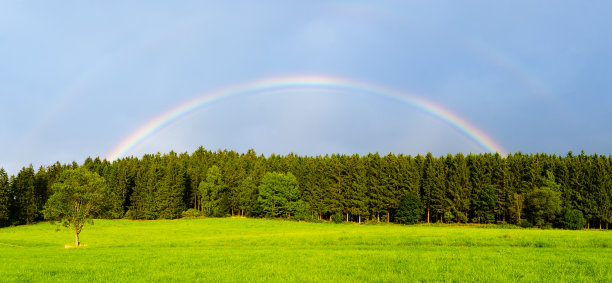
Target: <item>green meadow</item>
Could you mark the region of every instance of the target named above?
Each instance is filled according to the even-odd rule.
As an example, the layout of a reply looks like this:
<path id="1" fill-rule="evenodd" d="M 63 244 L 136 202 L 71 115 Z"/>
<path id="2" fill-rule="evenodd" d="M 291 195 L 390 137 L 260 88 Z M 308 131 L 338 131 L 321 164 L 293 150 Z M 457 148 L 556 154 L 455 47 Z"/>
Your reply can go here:
<path id="1" fill-rule="evenodd" d="M 4 228 L 0 229 L 0 281 L 215 281 L 309 281 L 313 282 L 376 281 L 563 281 L 612 282 L 612 232 L 592 230 L 573 231 L 561 230 L 513 229 L 451 226 L 356 225 L 352 224 L 306 223 L 287 221 L 235 218 L 205 218 L 197 219 L 146 221 L 114 220 L 96 220 L 94 225 L 86 225 L 80 236 L 83 247 L 74 249 L 66 246 L 75 244 L 70 231 L 62 227 L 59 231 L 50 223 Z"/>

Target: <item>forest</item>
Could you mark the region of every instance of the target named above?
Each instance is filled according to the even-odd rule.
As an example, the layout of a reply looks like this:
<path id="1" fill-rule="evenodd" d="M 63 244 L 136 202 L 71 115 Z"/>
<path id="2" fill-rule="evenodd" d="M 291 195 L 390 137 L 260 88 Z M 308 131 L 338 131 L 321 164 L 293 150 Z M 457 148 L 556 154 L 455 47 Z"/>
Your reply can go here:
<path id="1" fill-rule="evenodd" d="M 415 156 L 389 153 L 383 156 L 377 153 L 348 155 L 302 156 L 291 153 L 287 155 L 259 155 L 252 149 L 245 153 L 226 150 L 211 151 L 201 147 L 192 153 L 147 154 L 141 157 L 126 157 L 112 162 L 89 157 L 82 163 L 61 164 L 60 162 L 35 170 L 32 165 L 22 168 L 16 176 L 9 176 L 4 169 L 0 169 L 0 227 L 34 223 L 43 220 L 43 207 L 52 194 L 52 185 L 63 170 L 83 168 L 96 173 L 105 180 L 104 203 L 98 218 L 113 219 L 169 219 L 201 215 L 215 217 L 237 216 L 281 218 L 312 221 L 360 222 L 404 222 L 398 213 L 405 200 L 416 200 L 421 209 L 417 221 L 423 223 L 479 223 L 516 224 L 524 227 L 565 228 L 564 222 L 569 218 L 582 218 L 584 228 L 607 229 L 612 221 L 612 156 L 575 154 L 570 151 L 566 155 L 513 153 L 506 156 L 490 153 L 465 155 L 461 153 L 435 157 L 430 153 Z"/>

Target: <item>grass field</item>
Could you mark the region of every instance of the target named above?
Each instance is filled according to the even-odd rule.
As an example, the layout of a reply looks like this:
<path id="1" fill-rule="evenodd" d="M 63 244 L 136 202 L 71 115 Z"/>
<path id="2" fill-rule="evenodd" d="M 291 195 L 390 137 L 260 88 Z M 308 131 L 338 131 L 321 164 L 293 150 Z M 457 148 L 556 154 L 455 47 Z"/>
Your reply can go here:
<path id="1" fill-rule="evenodd" d="M 353 225 L 349 224 L 307 223 L 269 220 L 226 218 L 222 219 L 188 219 L 165 221 L 96 220 L 94 225 L 86 225 L 81 235 L 82 248 L 67 249 L 74 241 L 72 234 L 65 227 L 58 231 L 49 223 L 0 229 L 0 281 L 255 281 L 415 281 L 420 280 L 451 281 L 577 281 L 612 282 L 612 233 L 604 231 L 579 231 L 482 228 L 449 226 Z"/>

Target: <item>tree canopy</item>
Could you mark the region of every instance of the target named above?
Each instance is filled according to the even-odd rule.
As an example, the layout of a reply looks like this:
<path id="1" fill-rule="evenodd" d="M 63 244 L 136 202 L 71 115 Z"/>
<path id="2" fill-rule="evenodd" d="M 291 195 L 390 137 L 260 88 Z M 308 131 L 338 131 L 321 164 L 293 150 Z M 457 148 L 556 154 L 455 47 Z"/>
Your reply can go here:
<path id="1" fill-rule="evenodd" d="M 72 230 L 75 236 L 75 247 L 79 247 L 79 235 L 85 223 L 91 221 L 91 218 L 101 211 L 104 198 L 105 184 L 104 179 L 94 172 L 91 172 L 84 168 L 77 168 L 64 171 L 60 176 L 57 182 L 53 184 L 52 189 L 53 193 L 44 206 L 43 212 L 46 219 L 60 222 L 60 224 Z"/>
<path id="2" fill-rule="evenodd" d="M 24 167 L 14 176 L 0 175 L 0 226 L 34 223 L 42 219 L 43 205 L 54 191 L 53 184 L 61 181 L 61 172 L 81 168 L 96 173 L 106 181 L 107 188 L 100 216 L 104 218 L 167 219 L 180 217 L 183 211 L 194 209 L 208 216 L 244 215 L 250 217 L 293 217 L 331 220 L 334 215 L 342 215 L 343 221 L 368 222 L 390 221 L 401 222 L 399 215 L 402 197 L 409 193 L 416 195 L 423 205 L 424 213 L 418 221 L 428 222 L 493 223 L 529 224 L 544 227 L 558 224 L 564 208 L 581 211 L 588 229 L 594 225 L 605 229 L 612 220 L 612 156 L 575 154 L 560 155 L 514 153 L 504 156 L 497 154 L 449 154 L 445 156 L 389 154 L 346 155 L 302 156 L 296 154 L 263 156 L 250 149 L 246 154 L 226 150 L 210 151 L 201 147 L 192 153 L 147 154 L 139 158 L 127 157 L 110 162 L 99 158 L 87 158 L 83 163 L 55 164 L 35 170 L 32 166 Z M 287 191 L 277 189 L 278 179 L 284 179 L 291 175 L 293 179 Z"/>

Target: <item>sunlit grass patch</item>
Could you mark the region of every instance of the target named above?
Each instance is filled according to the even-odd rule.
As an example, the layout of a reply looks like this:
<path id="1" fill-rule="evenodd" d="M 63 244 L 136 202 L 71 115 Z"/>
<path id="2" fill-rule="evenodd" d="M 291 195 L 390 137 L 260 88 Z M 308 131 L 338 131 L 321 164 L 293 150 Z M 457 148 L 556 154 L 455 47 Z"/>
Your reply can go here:
<path id="1" fill-rule="evenodd" d="M 168 221 L 96 220 L 94 225 L 86 226 L 80 238 L 85 248 L 67 249 L 63 246 L 73 244 L 72 234 L 67 230 L 56 231 L 49 223 L 0 229 L 0 277 L 7 281 L 248 281 L 264 282 L 275 281 L 415 281 L 419 280 L 456 281 L 612 281 L 612 249 L 608 245 L 612 240 L 610 232 L 524 229 L 480 229 L 473 227 L 416 225 L 343 225 L 240 218 L 196 218 Z"/>

